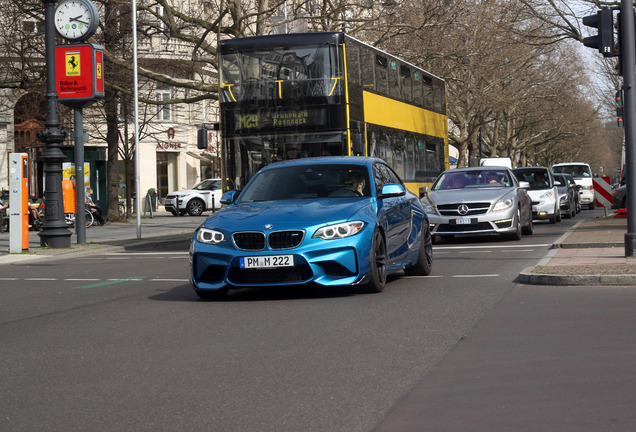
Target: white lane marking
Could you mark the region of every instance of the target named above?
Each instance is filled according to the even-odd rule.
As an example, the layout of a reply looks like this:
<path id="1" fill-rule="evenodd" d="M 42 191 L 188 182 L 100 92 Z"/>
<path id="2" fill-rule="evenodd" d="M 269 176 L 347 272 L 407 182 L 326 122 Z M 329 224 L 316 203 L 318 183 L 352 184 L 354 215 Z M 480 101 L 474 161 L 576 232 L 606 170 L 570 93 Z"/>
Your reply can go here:
<path id="1" fill-rule="evenodd" d="M 159 278 L 157 279 L 150 279 L 150 281 L 161 282 L 189 282 L 189 279 L 169 279 L 165 278 L 163 279 Z"/>
<path id="2" fill-rule="evenodd" d="M 0 278 L 0 281 L 12 281 L 21 280 L 18 278 L 13 278 L 3 277 L 5 278 Z"/>
<path id="3" fill-rule="evenodd" d="M 67 278 L 62 280 L 67 281 L 98 281 L 102 279 L 94 278 Z"/>
<path id="4" fill-rule="evenodd" d="M 22 280 L 29 281 L 55 281 L 59 279 L 54 278 L 25 278 Z"/>

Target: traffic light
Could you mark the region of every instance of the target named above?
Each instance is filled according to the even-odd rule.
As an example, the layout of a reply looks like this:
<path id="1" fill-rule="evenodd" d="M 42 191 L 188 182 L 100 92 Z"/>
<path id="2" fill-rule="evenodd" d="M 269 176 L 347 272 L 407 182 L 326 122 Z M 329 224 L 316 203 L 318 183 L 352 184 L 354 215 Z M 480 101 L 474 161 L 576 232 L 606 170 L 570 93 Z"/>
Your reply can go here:
<path id="1" fill-rule="evenodd" d="M 624 127 L 624 110 L 623 93 L 623 89 L 620 89 L 615 93 L 616 107 L 617 125 L 619 128 Z"/>
<path id="2" fill-rule="evenodd" d="M 197 148 L 200 149 L 207 149 L 208 147 L 208 131 L 205 129 L 198 129 L 197 132 Z"/>
<path id="3" fill-rule="evenodd" d="M 584 17 L 582 21 L 585 26 L 592 27 L 598 29 L 597 35 L 584 38 L 583 43 L 585 46 L 598 49 L 598 51 L 606 57 L 612 57 L 616 55 L 615 48 L 613 30 L 614 32 L 613 11 L 607 7 L 600 10 L 594 15 Z"/>

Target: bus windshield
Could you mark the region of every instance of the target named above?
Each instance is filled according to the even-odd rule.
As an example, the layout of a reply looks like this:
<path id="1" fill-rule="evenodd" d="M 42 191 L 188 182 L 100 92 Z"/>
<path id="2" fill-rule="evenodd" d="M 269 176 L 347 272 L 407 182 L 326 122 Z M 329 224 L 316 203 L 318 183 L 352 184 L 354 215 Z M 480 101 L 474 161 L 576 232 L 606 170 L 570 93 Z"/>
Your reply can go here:
<path id="1" fill-rule="evenodd" d="M 332 45 L 322 45 L 318 46 L 308 46 L 266 49 L 236 53 L 227 53 L 222 56 L 221 65 L 221 101 L 226 102 L 258 101 L 310 97 L 315 96 L 321 97 L 341 95 L 343 90 L 343 75 L 337 47 Z"/>

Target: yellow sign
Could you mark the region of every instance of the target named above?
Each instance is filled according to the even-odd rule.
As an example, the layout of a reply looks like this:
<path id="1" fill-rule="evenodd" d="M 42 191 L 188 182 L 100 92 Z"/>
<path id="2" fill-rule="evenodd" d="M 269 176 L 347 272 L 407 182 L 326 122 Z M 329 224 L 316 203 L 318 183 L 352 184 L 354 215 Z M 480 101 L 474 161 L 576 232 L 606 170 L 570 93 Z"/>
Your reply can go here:
<path id="1" fill-rule="evenodd" d="M 96 77 L 98 80 L 102 78 L 102 67 L 101 63 L 97 63 L 96 66 Z"/>
<path id="2" fill-rule="evenodd" d="M 65 53 L 66 55 L 66 76 L 80 76 L 80 55 L 79 51 L 69 51 Z"/>

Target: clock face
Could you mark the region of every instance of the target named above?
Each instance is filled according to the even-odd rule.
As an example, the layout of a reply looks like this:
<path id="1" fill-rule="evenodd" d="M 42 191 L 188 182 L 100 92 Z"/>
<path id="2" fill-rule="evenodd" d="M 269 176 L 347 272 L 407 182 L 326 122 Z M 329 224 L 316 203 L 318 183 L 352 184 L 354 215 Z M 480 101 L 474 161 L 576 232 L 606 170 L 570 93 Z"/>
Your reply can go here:
<path id="1" fill-rule="evenodd" d="M 94 33 L 98 25 L 99 17 L 95 7 L 89 0 L 64 0 L 57 5 L 54 20 L 56 30 L 60 36 L 68 40 L 74 41 L 86 39 Z"/>

